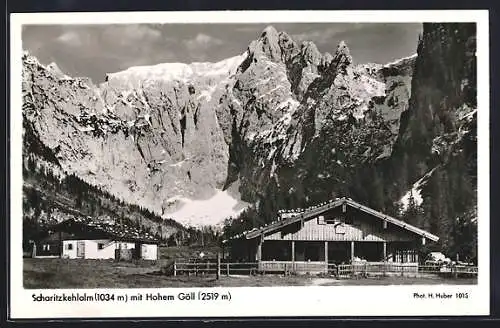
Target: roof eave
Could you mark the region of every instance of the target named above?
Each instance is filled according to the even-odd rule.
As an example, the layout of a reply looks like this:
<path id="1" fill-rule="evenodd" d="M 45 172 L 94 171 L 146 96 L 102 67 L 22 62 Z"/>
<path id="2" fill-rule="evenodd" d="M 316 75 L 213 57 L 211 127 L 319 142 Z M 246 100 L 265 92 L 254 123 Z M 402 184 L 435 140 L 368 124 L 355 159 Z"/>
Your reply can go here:
<path id="1" fill-rule="evenodd" d="M 269 226 L 261 228 L 256 231 L 251 231 L 245 235 L 246 239 L 252 239 L 259 236 L 263 233 L 267 233 L 274 230 L 288 225 L 296 222 L 303 219 L 307 219 L 330 209 L 335 208 L 341 205 L 346 199 L 342 198 L 329 203 L 312 210 L 308 213 L 301 213 L 297 215 L 274 223 Z"/>
<path id="2" fill-rule="evenodd" d="M 416 227 L 403 221 L 399 220 L 375 210 L 349 199 L 344 200 L 352 207 L 353 207 L 378 217 L 381 219 L 401 227 L 407 230 L 422 236 L 435 242 L 439 241 L 439 237 L 436 236 L 430 233 Z"/>
<path id="3" fill-rule="evenodd" d="M 266 227 L 262 227 L 255 231 L 251 231 L 237 238 L 231 238 L 225 241 L 227 242 L 244 238 L 248 240 L 258 237 L 263 234 L 270 232 L 298 221 L 302 219 L 307 219 L 330 209 L 335 208 L 345 203 L 355 208 L 377 217 L 426 238 L 434 242 L 438 242 L 439 237 L 416 227 L 403 221 L 399 220 L 363 205 L 356 202 L 351 199 L 344 197 L 312 210 L 308 213 L 303 213 L 274 223 Z"/>

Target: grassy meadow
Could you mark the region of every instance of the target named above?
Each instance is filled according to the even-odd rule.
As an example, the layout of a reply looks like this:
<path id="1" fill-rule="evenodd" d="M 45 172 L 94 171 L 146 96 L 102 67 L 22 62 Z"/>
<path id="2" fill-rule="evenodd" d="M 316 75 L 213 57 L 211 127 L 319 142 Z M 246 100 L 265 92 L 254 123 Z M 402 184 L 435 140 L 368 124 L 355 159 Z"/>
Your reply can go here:
<path id="1" fill-rule="evenodd" d="M 417 278 L 396 276 L 358 279 L 345 279 L 339 280 L 334 278 L 302 275 L 241 275 L 221 276 L 218 281 L 214 275 L 188 276 L 177 276 L 167 275 L 165 270 L 175 259 L 192 257 L 198 255 L 200 250 L 183 248 L 161 248 L 160 253 L 160 259 L 156 261 L 142 261 L 128 262 L 109 260 L 95 260 L 44 258 L 23 258 L 23 276 L 24 288 L 29 289 L 87 288 L 149 288 L 204 287 L 256 287 L 321 285 L 322 286 L 349 285 L 403 285 L 424 284 L 428 285 L 449 284 L 477 284 L 477 278 L 461 278 L 457 279 L 434 276 Z M 210 255 L 210 250 L 203 250 L 206 254 Z"/>

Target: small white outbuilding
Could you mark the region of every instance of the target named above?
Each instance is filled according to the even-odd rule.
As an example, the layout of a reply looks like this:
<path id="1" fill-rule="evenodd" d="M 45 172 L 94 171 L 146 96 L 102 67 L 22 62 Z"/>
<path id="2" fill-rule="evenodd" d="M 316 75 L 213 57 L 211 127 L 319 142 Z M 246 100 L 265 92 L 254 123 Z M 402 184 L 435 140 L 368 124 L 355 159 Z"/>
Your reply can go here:
<path id="1" fill-rule="evenodd" d="M 104 224 L 97 224 L 83 220 L 74 220 L 72 219 L 59 224 L 50 232 L 49 237 L 41 241 L 39 249 L 43 250 L 44 243 L 50 243 L 50 247 L 55 251 L 50 255 L 73 259 L 133 259 L 154 260 L 158 260 L 158 241 L 146 234 L 141 234 L 129 227 L 125 229 L 118 229 L 116 226 L 110 227 Z M 33 256 L 42 255 L 47 255 L 39 251 Z"/>
<path id="2" fill-rule="evenodd" d="M 136 242 L 132 242 L 120 240 L 100 239 L 93 240 L 91 239 L 68 239 L 62 241 L 63 248 L 62 253 L 63 258 L 103 259 L 130 259 L 134 258 L 148 260 L 157 260 L 158 251 L 157 250 L 158 245 L 154 243 Z"/>

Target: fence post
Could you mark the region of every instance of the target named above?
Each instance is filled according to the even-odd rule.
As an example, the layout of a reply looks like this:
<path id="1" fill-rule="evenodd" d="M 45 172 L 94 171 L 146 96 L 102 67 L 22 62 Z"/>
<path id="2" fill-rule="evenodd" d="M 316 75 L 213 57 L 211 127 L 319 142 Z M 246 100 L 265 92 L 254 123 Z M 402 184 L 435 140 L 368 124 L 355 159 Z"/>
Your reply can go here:
<path id="1" fill-rule="evenodd" d="M 220 253 L 217 253 L 217 270 L 216 279 L 218 280 L 220 277 L 220 270 L 221 262 Z"/>
<path id="2" fill-rule="evenodd" d="M 36 258 L 37 254 L 37 247 L 35 242 L 33 242 L 32 254 L 32 258 Z"/>
<path id="3" fill-rule="evenodd" d="M 173 269 L 173 275 L 176 276 L 177 272 L 176 273 L 177 270 L 176 265 L 176 261 L 174 258 Z"/>
<path id="4" fill-rule="evenodd" d="M 226 274 L 229 278 L 230 272 L 230 268 L 229 270 L 230 266 L 228 261 L 226 264 Z"/>

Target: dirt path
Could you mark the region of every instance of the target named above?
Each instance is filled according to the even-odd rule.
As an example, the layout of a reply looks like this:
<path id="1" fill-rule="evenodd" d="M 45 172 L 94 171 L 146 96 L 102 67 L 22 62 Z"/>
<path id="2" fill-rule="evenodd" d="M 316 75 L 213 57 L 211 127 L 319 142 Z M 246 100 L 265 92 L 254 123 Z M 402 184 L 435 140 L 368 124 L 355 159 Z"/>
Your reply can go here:
<path id="1" fill-rule="evenodd" d="M 311 279 L 311 285 L 314 286 L 318 286 L 329 285 L 337 283 L 337 282 L 339 283 L 341 282 L 337 280 L 332 278 L 315 278 Z"/>

